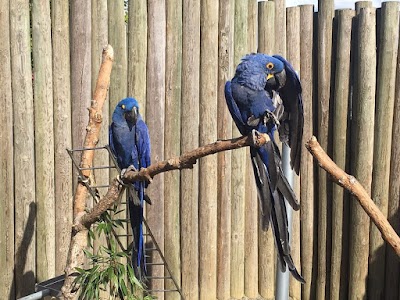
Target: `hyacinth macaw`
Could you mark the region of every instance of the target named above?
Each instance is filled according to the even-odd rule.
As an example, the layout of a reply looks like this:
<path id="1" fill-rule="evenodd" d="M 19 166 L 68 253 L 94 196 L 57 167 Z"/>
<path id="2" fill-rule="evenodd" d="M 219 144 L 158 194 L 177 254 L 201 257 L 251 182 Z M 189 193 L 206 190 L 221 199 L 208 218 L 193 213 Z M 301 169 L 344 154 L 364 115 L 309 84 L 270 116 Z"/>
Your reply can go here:
<path id="1" fill-rule="evenodd" d="M 232 80 L 227 82 L 225 86 L 225 95 L 228 107 L 233 119 L 241 134 L 246 135 L 253 132 L 253 136 L 258 132 L 268 134 L 270 140 L 260 148 L 250 147 L 251 160 L 262 210 L 262 228 L 267 230 L 271 221 L 282 272 L 286 270 L 286 264 L 294 277 L 304 284 L 304 279 L 298 272 L 293 262 L 290 252 L 288 222 L 284 197 L 288 201 L 294 210 L 299 210 L 299 203 L 296 196 L 282 171 L 281 158 L 278 148 L 274 140 L 274 132 L 277 128 L 281 139 L 291 148 L 291 166 L 297 174 L 299 174 L 303 126 L 304 120 L 300 81 L 292 66 L 281 56 L 268 56 L 264 54 L 251 54 L 245 56 L 237 67 L 235 75 Z"/>
<path id="2" fill-rule="evenodd" d="M 118 166 L 121 170 L 130 169 L 138 170 L 150 166 L 150 141 L 148 129 L 139 112 L 139 106 L 137 100 L 133 98 L 125 98 L 118 103 L 112 115 L 112 122 L 109 128 L 109 142 L 110 148 L 116 159 Z M 135 182 L 127 187 L 127 194 L 131 225 L 133 234 L 132 265 L 135 272 L 135 276 L 140 280 L 144 280 L 146 272 L 144 247 L 142 223 L 143 219 L 143 202 L 145 199 L 144 191 L 147 186 L 147 182 Z"/>

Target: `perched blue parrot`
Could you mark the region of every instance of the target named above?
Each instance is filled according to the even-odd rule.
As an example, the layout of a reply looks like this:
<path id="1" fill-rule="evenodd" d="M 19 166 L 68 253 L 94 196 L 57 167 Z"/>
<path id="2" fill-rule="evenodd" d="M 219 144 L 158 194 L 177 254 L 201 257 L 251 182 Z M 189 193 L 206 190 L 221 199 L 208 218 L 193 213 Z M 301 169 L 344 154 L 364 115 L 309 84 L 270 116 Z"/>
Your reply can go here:
<path id="1" fill-rule="evenodd" d="M 281 56 L 268 56 L 264 54 L 250 54 L 245 56 L 237 67 L 235 75 L 232 80 L 227 82 L 225 86 L 225 96 L 228 107 L 235 123 L 241 134 L 246 135 L 252 132 L 254 136 L 258 132 L 267 134 L 270 140 L 260 148 L 251 147 L 250 151 L 252 164 L 262 211 L 262 228 L 267 230 L 271 221 L 282 271 L 286 271 L 286 264 L 293 276 L 300 282 L 306 282 L 296 269 L 290 253 L 288 223 L 284 197 L 288 201 L 294 210 L 299 210 L 300 206 L 296 196 L 282 171 L 280 152 L 274 140 L 274 133 L 277 128 L 281 139 L 291 148 L 291 165 L 295 172 L 299 174 L 304 119 L 303 115 L 302 92 L 300 81 L 292 66 Z"/>
<path id="2" fill-rule="evenodd" d="M 136 99 L 132 98 L 125 98 L 118 103 L 112 115 L 112 122 L 109 128 L 109 142 L 110 148 L 116 159 L 118 166 L 121 170 L 128 169 L 140 170 L 142 168 L 147 168 L 150 164 L 150 140 L 147 126 L 140 116 L 138 103 Z M 142 224 L 143 218 L 143 201 L 146 200 L 144 191 L 147 186 L 147 182 L 138 181 L 127 187 L 127 194 L 131 224 L 133 235 L 132 264 L 136 277 L 140 280 L 144 280 L 146 275 L 144 245 Z"/>

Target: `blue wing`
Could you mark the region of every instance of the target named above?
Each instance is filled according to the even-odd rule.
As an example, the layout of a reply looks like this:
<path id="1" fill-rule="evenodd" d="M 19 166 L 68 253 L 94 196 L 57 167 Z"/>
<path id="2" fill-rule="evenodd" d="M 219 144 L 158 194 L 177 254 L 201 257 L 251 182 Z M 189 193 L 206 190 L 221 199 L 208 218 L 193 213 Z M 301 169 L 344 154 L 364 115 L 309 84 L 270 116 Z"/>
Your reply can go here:
<path id="1" fill-rule="evenodd" d="M 291 149 L 291 165 L 297 174 L 299 174 L 301 155 L 304 120 L 304 116 L 301 84 L 298 76 L 291 64 L 282 57 L 278 55 L 273 56 L 284 63 L 286 75 L 286 81 L 284 87 L 278 91 L 286 111 L 289 117 L 281 121 L 281 123 L 287 123 L 289 128 L 288 133 L 288 144 Z"/>
<path id="2" fill-rule="evenodd" d="M 232 85 L 231 81 L 227 81 L 225 85 L 225 97 L 228 108 L 233 119 L 238 129 L 241 134 L 246 134 L 246 125 L 242 118 L 241 112 L 240 111 L 235 100 L 234 99 L 232 93 L 231 85 Z"/>

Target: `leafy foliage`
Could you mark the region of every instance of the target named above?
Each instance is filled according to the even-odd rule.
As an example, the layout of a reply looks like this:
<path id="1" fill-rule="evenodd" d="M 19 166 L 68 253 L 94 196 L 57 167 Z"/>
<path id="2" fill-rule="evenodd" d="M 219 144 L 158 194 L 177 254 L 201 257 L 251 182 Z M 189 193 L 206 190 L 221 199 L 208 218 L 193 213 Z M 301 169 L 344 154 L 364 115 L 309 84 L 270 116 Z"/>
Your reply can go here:
<path id="1" fill-rule="evenodd" d="M 94 230 L 89 230 L 88 235 L 89 244 L 91 250 L 84 250 L 85 255 L 88 259 L 91 267 L 87 269 L 75 268 L 78 274 L 74 282 L 75 286 L 80 288 L 79 295 L 79 299 L 100 299 L 100 291 L 109 289 L 109 299 L 140 300 L 151 300 L 155 297 L 148 295 L 142 297 L 138 295 L 145 294 L 145 288 L 141 282 L 135 277 L 133 269 L 129 263 L 123 263 L 120 261 L 126 261 L 130 262 L 130 252 L 118 249 L 117 245 L 117 241 L 113 233 L 115 229 L 119 227 L 123 228 L 126 220 L 112 218 L 110 212 L 106 211 L 101 217 L 100 220 L 94 228 Z M 96 253 L 94 253 L 93 245 L 93 241 L 103 235 L 104 235 L 107 242 L 107 247 L 101 245 Z M 123 211 L 117 211 L 117 206 L 111 212 L 114 217 Z"/>

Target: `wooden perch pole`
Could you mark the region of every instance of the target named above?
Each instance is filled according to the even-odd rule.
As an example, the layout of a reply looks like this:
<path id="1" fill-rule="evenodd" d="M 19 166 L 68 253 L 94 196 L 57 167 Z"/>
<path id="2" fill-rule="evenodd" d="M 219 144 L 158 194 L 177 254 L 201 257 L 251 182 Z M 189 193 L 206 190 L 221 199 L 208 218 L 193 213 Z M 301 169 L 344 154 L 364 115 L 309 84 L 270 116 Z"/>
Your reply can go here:
<path id="1" fill-rule="evenodd" d="M 96 146 L 98 142 L 102 120 L 102 108 L 105 101 L 110 81 L 110 77 L 113 59 L 113 48 L 109 45 L 103 49 L 103 54 L 102 63 L 99 72 L 93 99 L 89 111 L 89 121 L 86 130 L 86 136 L 84 142 L 84 148 L 91 148 Z M 62 298 L 67 299 L 74 299 L 76 291 L 72 291 L 74 276 L 69 276 L 74 273 L 76 267 L 80 267 L 83 263 L 84 256 L 82 251 L 87 245 L 87 226 L 78 231 L 73 229 L 67 260 L 67 265 L 65 271 L 65 281 L 62 290 Z M 82 172 L 84 176 L 78 183 L 74 198 L 74 229 L 77 224 L 82 224 L 80 220 L 85 210 L 86 199 L 88 191 L 82 181 L 89 178 L 91 170 L 85 170 Z M 80 167 L 84 168 L 91 167 L 93 163 L 94 150 L 87 150 L 82 152 Z"/>
<path id="2" fill-rule="evenodd" d="M 336 165 L 320 146 L 316 138 L 314 136 L 305 144 L 308 150 L 318 162 L 320 167 L 326 171 L 331 176 L 333 181 L 347 190 L 356 197 L 362 207 L 380 231 L 384 240 L 391 246 L 400 258 L 400 238 L 383 214 L 375 204 L 367 192 L 355 177 L 346 173 Z"/>

